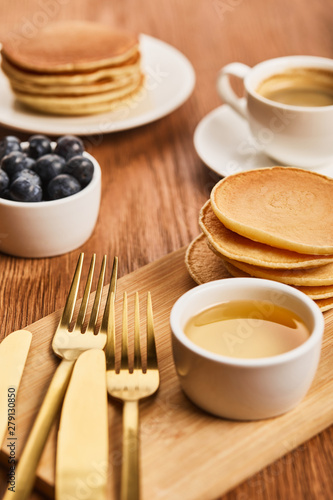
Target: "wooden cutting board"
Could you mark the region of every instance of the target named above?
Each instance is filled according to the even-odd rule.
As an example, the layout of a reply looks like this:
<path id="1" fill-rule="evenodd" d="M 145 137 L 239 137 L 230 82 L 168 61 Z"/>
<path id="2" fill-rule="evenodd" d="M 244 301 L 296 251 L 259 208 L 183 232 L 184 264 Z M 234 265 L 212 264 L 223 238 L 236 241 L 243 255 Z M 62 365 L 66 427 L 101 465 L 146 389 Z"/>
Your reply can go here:
<path id="1" fill-rule="evenodd" d="M 170 309 L 177 298 L 195 285 L 188 273 L 184 263 L 185 249 L 181 249 L 120 279 L 118 283 L 117 314 L 121 313 L 122 291 L 128 290 L 130 302 L 137 289 L 142 299 L 149 289 L 152 293 L 159 364 L 161 373 L 161 385 L 157 395 L 141 403 L 140 409 L 141 425 L 141 458 L 143 499 L 210 500 L 221 495 L 333 423 L 333 348 L 333 311 L 325 313 L 326 326 L 321 361 L 315 380 L 305 400 L 294 410 L 280 417 L 256 422 L 233 422 L 210 416 L 193 405 L 181 391 L 172 360 L 169 320 Z M 32 345 L 17 401 L 17 455 L 19 455 L 58 361 L 52 354 L 50 343 L 61 313 L 58 311 L 27 327 L 33 334 Z M 108 478 L 110 491 L 109 498 L 118 498 L 121 460 L 121 404 L 109 401 L 110 450 Z M 45 494 L 52 496 L 54 492 L 54 473 L 57 425 L 55 425 L 39 465 L 37 485 Z M 106 473 L 105 464 L 92 464 L 91 474 L 85 484 L 78 485 L 78 495 L 83 495 L 87 488 L 92 488 L 99 476 Z M 145 301 L 141 300 L 142 312 L 142 327 L 144 323 Z M 96 407 L 96 433 L 98 433 L 99 415 Z M 1 459 L 6 460 L 6 450 L 3 446 Z M 120 318 L 117 318 L 117 327 L 120 334 Z M 82 448 L 85 442 L 82 436 Z"/>

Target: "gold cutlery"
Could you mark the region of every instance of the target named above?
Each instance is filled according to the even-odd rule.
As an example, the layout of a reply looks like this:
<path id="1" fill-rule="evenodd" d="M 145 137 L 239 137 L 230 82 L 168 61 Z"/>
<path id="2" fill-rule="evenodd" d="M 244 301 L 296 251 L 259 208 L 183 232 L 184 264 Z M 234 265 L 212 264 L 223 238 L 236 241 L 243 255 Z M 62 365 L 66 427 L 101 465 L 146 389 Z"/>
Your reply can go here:
<path id="1" fill-rule="evenodd" d="M 28 330 L 17 330 L 6 337 L 0 344 L 0 447 L 5 437 L 7 429 L 12 442 L 16 441 L 16 416 L 15 411 L 17 394 L 26 361 L 30 347 L 32 335 Z"/>
<path id="2" fill-rule="evenodd" d="M 56 471 L 55 489 L 56 499 L 62 500 L 66 498 L 78 498 L 83 494 L 85 500 L 105 500 L 107 495 L 108 463 L 108 417 L 106 379 L 106 363 L 104 351 L 92 349 L 80 355 L 75 365 L 63 404 L 57 442 Z M 102 322 L 101 330 L 106 333 L 113 320 L 110 315 L 111 293 L 113 302 L 116 286 L 118 261 L 116 257 L 114 260 L 108 296 Z"/>
<path id="3" fill-rule="evenodd" d="M 108 415 L 105 367 L 105 355 L 102 350 L 91 349 L 80 355 L 75 365 L 63 404 L 57 442 L 55 493 L 56 500 L 73 499 L 84 497 L 85 500 L 106 500 L 107 496 L 108 462 Z"/>
<path id="4" fill-rule="evenodd" d="M 93 277 L 96 258 L 93 254 L 83 296 L 74 328 L 70 330 L 79 287 L 84 254 L 80 254 L 64 310 L 52 342 L 53 352 L 62 359 L 54 375 L 21 455 L 16 472 L 15 483 L 15 492 L 7 490 L 3 500 L 24 500 L 28 498 L 34 485 L 36 469 L 42 453 L 53 422 L 63 400 L 73 369 L 75 362 L 81 353 L 89 349 L 104 349 L 107 337 L 108 314 L 110 299 L 106 304 L 101 328 L 95 333 L 101 299 L 106 265 L 106 256 L 103 260 L 99 276 L 95 297 L 86 331 L 82 334 Z"/>
<path id="5" fill-rule="evenodd" d="M 128 344 L 127 296 L 124 292 L 123 305 L 122 330 L 122 340 L 120 370 L 116 372 L 115 349 L 114 295 L 112 293 L 110 315 L 112 319 L 105 350 L 107 367 L 107 387 L 109 395 L 123 401 L 123 452 L 121 483 L 121 500 L 137 500 L 140 496 L 139 471 L 139 400 L 155 393 L 159 386 L 159 376 L 154 331 L 152 306 L 150 292 L 148 292 L 147 299 L 147 350 L 146 371 L 142 370 L 142 363 L 140 341 L 139 296 L 136 292 L 135 301 L 134 334 L 134 357 L 133 370 L 129 370 Z"/>

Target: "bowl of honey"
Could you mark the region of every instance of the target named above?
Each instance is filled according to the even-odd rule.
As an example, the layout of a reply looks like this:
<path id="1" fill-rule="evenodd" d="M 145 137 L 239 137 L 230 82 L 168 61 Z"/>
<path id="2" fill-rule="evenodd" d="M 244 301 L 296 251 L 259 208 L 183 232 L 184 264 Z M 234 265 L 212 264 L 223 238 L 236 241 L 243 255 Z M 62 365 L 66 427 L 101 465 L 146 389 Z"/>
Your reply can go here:
<path id="1" fill-rule="evenodd" d="M 181 296 L 173 306 L 170 317 L 172 336 L 173 357 L 181 386 L 186 395 L 198 406 L 212 414 L 226 418 L 240 420 L 254 420 L 273 417 L 291 410 L 304 398 L 312 383 L 319 362 L 324 324 L 323 315 L 314 301 L 295 288 L 275 281 L 255 278 L 231 278 L 211 282 L 195 287 Z"/>

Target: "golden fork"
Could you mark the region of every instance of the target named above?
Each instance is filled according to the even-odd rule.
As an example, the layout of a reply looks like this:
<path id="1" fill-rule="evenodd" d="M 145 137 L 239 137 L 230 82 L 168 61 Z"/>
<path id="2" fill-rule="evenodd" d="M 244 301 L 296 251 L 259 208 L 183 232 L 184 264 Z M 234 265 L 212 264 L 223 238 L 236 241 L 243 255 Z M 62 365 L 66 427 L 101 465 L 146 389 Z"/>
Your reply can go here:
<path id="1" fill-rule="evenodd" d="M 109 395 L 123 401 L 123 454 L 121 484 L 121 500 L 138 500 L 140 495 L 139 476 L 139 443 L 138 439 L 139 419 L 139 400 L 155 393 L 159 386 L 159 376 L 154 331 L 152 305 L 150 292 L 148 292 L 147 301 L 147 368 L 143 372 L 142 365 L 140 342 L 139 309 L 139 297 L 137 292 L 135 299 L 134 338 L 134 357 L 133 370 L 129 372 L 128 345 L 127 296 L 125 291 L 123 300 L 122 337 L 120 371 L 116 371 L 115 352 L 114 300 L 114 293 L 111 294 L 110 316 L 112 320 L 105 350 L 107 367 L 107 386 Z"/>
<path id="2" fill-rule="evenodd" d="M 3 500 L 24 500 L 28 498 L 34 485 L 36 470 L 53 422 L 63 400 L 72 372 L 75 362 L 81 353 L 89 349 L 103 349 L 106 343 L 108 330 L 110 326 L 111 295 L 113 297 L 115 292 L 118 260 L 114 259 L 111 281 L 110 282 L 108 296 L 100 329 L 96 332 L 96 327 L 102 294 L 106 263 L 106 256 L 104 256 L 101 267 L 95 297 L 86 331 L 82 334 L 90 293 L 93 278 L 96 256 L 92 257 L 83 297 L 73 330 L 69 330 L 72 321 L 80 280 L 84 254 L 80 254 L 64 310 L 52 342 L 54 353 L 62 359 L 53 377 L 43 402 L 29 436 L 19 461 L 15 476 L 15 492 L 7 491 Z"/>

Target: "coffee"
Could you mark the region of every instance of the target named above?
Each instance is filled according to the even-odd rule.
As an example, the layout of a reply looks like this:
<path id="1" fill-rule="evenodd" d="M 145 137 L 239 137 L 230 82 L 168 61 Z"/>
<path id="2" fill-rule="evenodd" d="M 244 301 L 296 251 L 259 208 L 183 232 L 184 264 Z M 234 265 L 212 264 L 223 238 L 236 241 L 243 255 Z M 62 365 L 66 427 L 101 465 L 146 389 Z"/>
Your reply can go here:
<path id="1" fill-rule="evenodd" d="M 204 310 L 190 319 L 185 326 L 184 331 L 192 342 L 209 351 L 222 355 L 235 358 L 258 358 L 274 356 L 287 352 L 299 346 L 309 338 L 310 332 L 302 320 L 290 310 L 267 301 L 243 300 L 236 300 L 219 304 Z"/>
<path id="2" fill-rule="evenodd" d="M 284 72 L 278 73 L 271 76 L 262 81 L 256 89 L 256 92 L 263 97 L 276 102 L 290 105 L 306 107 L 314 107 L 329 106 L 333 105 L 333 71 L 323 70 L 316 68 L 308 68 L 296 67 Z"/>

